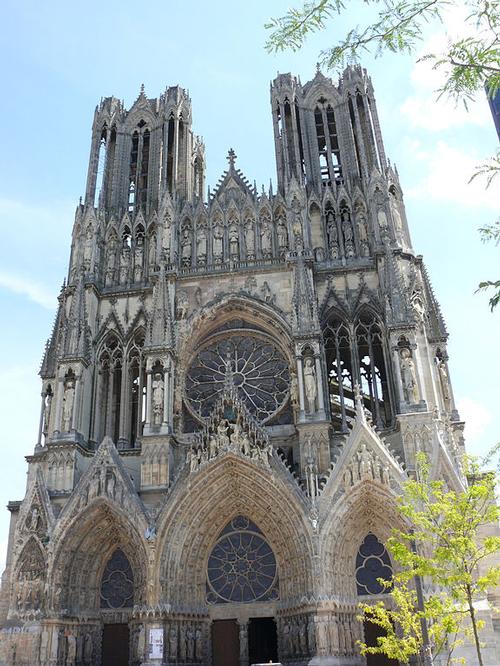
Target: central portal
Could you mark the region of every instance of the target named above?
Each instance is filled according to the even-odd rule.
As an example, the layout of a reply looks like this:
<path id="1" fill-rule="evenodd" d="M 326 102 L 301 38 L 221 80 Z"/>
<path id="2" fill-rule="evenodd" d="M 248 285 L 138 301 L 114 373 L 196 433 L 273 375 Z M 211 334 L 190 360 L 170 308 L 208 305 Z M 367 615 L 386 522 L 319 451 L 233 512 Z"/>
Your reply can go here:
<path id="1" fill-rule="evenodd" d="M 129 662 L 129 629 L 127 624 L 107 624 L 103 626 L 102 643 L 102 657 L 101 662 L 102 666 L 128 666 Z"/>
<path id="2" fill-rule="evenodd" d="M 277 645 L 277 633 L 275 621 L 272 617 L 264 617 L 260 618 L 251 618 L 249 623 L 248 632 L 249 664 L 253 664 L 273 662 L 278 662 Z"/>

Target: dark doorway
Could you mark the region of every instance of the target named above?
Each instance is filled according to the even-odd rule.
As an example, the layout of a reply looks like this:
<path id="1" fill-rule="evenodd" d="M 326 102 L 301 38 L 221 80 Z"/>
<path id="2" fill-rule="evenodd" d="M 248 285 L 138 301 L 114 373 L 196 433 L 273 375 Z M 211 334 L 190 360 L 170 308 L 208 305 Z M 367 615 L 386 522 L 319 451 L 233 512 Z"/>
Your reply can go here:
<path id="1" fill-rule="evenodd" d="M 239 629 L 236 620 L 215 620 L 212 624 L 212 648 L 213 666 L 235 666 L 239 664 Z"/>
<path id="2" fill-rule="evenodd" d="M 377 646 L 377 638 L 384 635 L 384 632 L 382 628 L 371 622 L 367 621 L 363 622 L 364 628 L 364 632 L 365 642 L 369 647 L 373 647 Z M 384 655 L 380 655 L 366 655 L 366 662 L 367 666 L 398 666 L 398 661 L 390 659 Z"/>
<path id="3" fill-rule="evenodd" d="M 103 627 L 102 646 L 102 658 L 101 662 L 102 666 L 129 666 L 129 629 L 127 624 L 108 624 Z"/>
<path id="4" fill-rule="evenodd" d="M 265 663 L 270 661 L 277 662 L 277 636 L 276 625 L 274 619 L 270 617 L 264 618 L 251 618 L 249 623 L 248 632 L 249 654 L 249 664 Z"/>

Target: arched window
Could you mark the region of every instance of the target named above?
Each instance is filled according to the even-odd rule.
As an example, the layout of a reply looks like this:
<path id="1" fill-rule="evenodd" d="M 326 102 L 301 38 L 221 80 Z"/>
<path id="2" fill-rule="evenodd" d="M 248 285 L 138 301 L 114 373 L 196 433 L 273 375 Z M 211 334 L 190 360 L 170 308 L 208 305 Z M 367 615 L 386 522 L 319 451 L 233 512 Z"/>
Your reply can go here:
<path id="1" fill-rule="evenodd" d="M 250 603 L 256 601 L 268 601 L 278 599 L 278 580 L 276 559 L 272 550 L 264 536 L 257 526 L 244 516 L 237 516 L 226 527 L 219 536 L 208 559 L 207 572 L 207 601 L 211 604 L 238 603 Z"/>
<path id="2" fill-rule="evenodd" d="M 96 208 L 101 198 L 101 190 L 102 192 L 105 178 L 105 171 L 107 147 L 108 131 L 105 123 L 101 132 L 97 164 L 96 181 L 94 200 L 94 205 Z"/>
<path id="3" fill-rule="evenodd" d="M 390 588 L 385 587 L 380 583 L 378 579 L 382 579 L 389 582 L 392 578 L 393 572 L 390 558 L 385 547 L 373 533 L 368 533 L 362 543 L 358 551 L 356 558 L 356 576 L 357 594 L 361 596 L 368 595 L 379 594 L 390 591 Z"/>
<path id="4" fill-rule="evenodd" d="M 127 418 L 127 431 L 129 434 L 128 440 L 132 448 L 136 446 L 137 438 L 141 436 L 146 414 L 146 380 L 144 359 L 142 353 L 144 342 L 144 335 L 143 331 L 139 331 L 134 337 L 129 345 L 127 353 L 129 380 L 129 388 Z"/>
<path id="5" fill-rule="evenodd" d="M 104 609 L 113 609 L 129 608 L 133 606 L 134 600 L 134 578 L 131 566 L 125 554 L 121 549 L 116 549 L 106 565 L 101 579 L 100 598 L 100 607 Z"/>
<path id="6" fill-rule="evenodd" d="M 380 324 L 369 310 L 364 310 L 359 316 L 355 330 L 359 368 L 359 382 L 364 405 L 372 414 L 377 427 L 387 426 L 391 419 L 391 414 L 387 374 L 383 348 L 383 337 Z"/>
<path id="7" fill-rule="evenodd" d="M 99 384 L 97 392 L 96 415 L 97 425 L 96 431 L 99 441 L 106 435 L 111 436 L 116 443 L 119 436 L 119 428 L 120 406 L 123 358 L 122 349 L 119 341 L 115 334 L 110 333 L 106 338 L 101 348 L 99 356 Z"/>
<path id="8" fill-rule="evenodd" d="M 330 397 L 330 407 L 335 430 L 346 431 L 347 427 L 347 416 L 353 417 L 354 413 L 354 377 L 351 350 L 351 341 L 348 327 L 337 314 L 332 314 L 324 331 L 325 348 L 328 372 L 328 381 Z"/>
<path id="9" fill-rule="evenodd" d="M 322 180 L 325 185 L 334 182 L 342 182 L 342 170 L 339 144 L 334 111 L 332 107 L 324 98 L 320 98 L 314 112 L 315 124 L 321 176 Z"/>
<path id="10" fill-rule="evenodd" d="M 323 331 L 328 373 L 332 420 L 336 430 L 345 431 L 348 420 L 354 416 L 354 388 L 357 383 L 360 387 L 364 407 L 372 413 L 375 424 L 379 427 L 389 427 L 392 413 L 384 351 L 383 336 L 381 325 L 370 310 L 365 309 L 359 315 L 354 325 L 347 323 L 337 312 L 332 312 L 328 317 Z"/>

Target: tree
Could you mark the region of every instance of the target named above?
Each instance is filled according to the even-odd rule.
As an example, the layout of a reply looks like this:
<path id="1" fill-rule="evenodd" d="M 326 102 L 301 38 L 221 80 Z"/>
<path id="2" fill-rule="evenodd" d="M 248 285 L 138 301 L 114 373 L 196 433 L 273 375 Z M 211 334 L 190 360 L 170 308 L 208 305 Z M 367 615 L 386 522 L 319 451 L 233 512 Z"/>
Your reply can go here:
<path id="1" fill-rule="evenodd" d="M 497 525 L 500 517 L 500 508 L 495 500 L 496 474 L 481 472 L 477 463 L 469 458 L 465 459 L 465 469 L 469 482 L 463 490 L 448 489 L 443 480 L 431 480 L 428 462 L 424 454 L 418 454 L 417 459 L 417 477 L 406 482 L 399 504 L 400 511 L 411 527 L 408 531 L 394 530 L 387 546 L 399 568 L 390 581 L 381 581 L 390 591 L 392 602 L 388 608 L 382 601 L 374 605 L 362 604 L 363 618 L 380 626 L 386 635 L 377 639 L 379 644 L 373 648 L 361 643 L 361 654 L 382 653 L 407 665 L 411 656 L 421 653 L 426 644 L 424 638 L 426 627 L 436 655 L 448 649 L 448 664 L 453 660 L 453 650 L 468 637 L 475 645 L 479 666 L 483 664 L 480 635 L 483 622 L 478 619 L 475 601 L 500 582 L 500 567 L 489 563 L 487 558 L 500 550 L 500 536 L 482 536 L 481 529 L 486 524 Z M 414 583 L 417 577 L 428 581 L 433 592 L 420 601 Z"/>
<path id="2" fill-rule="evenodd" d="M 376 55 L 380 55 L 385 51 L 396 53 L 413 53 L 423 37 L 425 24 L 436 20 L 441 21 L 445 10 L 464 7 L 461 0 L 365 0 L 365 4 L 375 9 L 375 18 L 363 26 L 356 26 L 348 30 L 346 37 L 320 54 L 320 62 L 329 69 L 336 69 L 358 59 L 364 51 L 375 50 Z M 466 5 L 470 13 L 465 23 L 463 36 L 449 41 L 446 51 L 440 54 L 429 54 L 423 57 L 433 61 L 434 67 L 445 70 L 445 79 L 441 91 L 457 99 L 467 100 L 486 85 L 493 96 L 500 87 L 500 4 L 498 0 L 469 0 Z M 299 50 L 309 34 L 325 29 L 335 16 L 344 14 L 352 4 L 347 0 L 319 0 L 315 2 L 306 1 L 301 9 L 292 8 L 283 17 L 271 19 L 265 26 L 271 32 L 266 44 L 267 51 Z M 359 5 L 353 7 L 357 21 L 360 15 Z M 373 16 L 367 7 L 364 15 Z"/>
<path id="3" fill-rule="evenodd" d="M 478 287 L 477 291 L 484 291 L 493 289 L 494 291 L 493 295 L 489 298 L 489 303 L 491 311 L 500 303 L 500 280 L 493 281 L 488 280 L 480 283 Z M 497 246 L 500 242 L 500 219 L 493 224 L 480 228 L 480 232 L 483 242 L 492 242 Z M 500 166 L 498 166 L 496 170 L 500 170 Z"/>

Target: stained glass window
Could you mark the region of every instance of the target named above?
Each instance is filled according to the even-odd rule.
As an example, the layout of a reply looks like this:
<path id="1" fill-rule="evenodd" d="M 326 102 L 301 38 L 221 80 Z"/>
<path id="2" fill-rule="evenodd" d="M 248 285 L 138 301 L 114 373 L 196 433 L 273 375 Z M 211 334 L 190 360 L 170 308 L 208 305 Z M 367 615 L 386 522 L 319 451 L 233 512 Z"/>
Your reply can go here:
<path id="1" fill-rule="evenodd" d="M 290 377 L 287 361 L 281 351 L 265 335 L 236 331 L 226 331 L 224 335 L 218 336 L 198 351 L 189 368 L 186 377 L 186 391 L 189 409 L 197 416 L 206 417 L 223 393 L 228 381 L 236 386 L 249 411 L 262 423 L 266 422 L 285 407 L 288 401 Z"/>
<path id="2" fill-rule="evenodd" d="M 273 551 L 256 525 L 243 516 L 238 516 L 223 530 L 209 557 L 207 573 L 207 601 L 212 604 L 231 603 L 229 602 L 245 603 L 278 599 L 277 567 Z"/>
<path id="3" fill-rule="evenodd" d="M 377 579 L 390 580 L 393 573 L 390 559 L 385 547 L 374 534 L 368 533 L 358 551 L 356 562 L 356 575 L 357 591 L 358 595 L 378 594 L 389 591 L 390 588 L 385 588 Z"/>
<path id="4" fill-rule="evenodd" d="M 134 590 L 134 582 L 133 573 L 129 562 L 122 550 L 117 549 L 113 554 L 106 566 L 102 577 L 100 597 L 101 597 L 101 608 L 116 609 L 130 607 L 133 605 Z"/>

